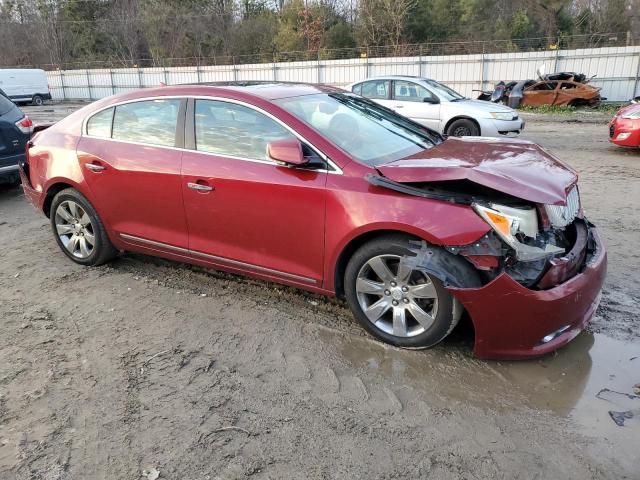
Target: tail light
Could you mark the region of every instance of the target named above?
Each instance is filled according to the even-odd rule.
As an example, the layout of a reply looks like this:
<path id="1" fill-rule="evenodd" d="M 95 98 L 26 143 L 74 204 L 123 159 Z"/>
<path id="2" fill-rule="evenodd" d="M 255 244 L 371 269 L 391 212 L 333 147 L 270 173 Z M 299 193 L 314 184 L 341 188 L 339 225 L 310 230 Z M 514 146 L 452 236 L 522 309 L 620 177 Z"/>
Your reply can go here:
<path id="1" fill-rule="evenodd" d="M 33 131 L 33 123 L 31 119 L 27 116 L 24 117 L 24 118 L 15 123 L 16 127 L 23 133 L 26 134 L 31 135 Z"/>

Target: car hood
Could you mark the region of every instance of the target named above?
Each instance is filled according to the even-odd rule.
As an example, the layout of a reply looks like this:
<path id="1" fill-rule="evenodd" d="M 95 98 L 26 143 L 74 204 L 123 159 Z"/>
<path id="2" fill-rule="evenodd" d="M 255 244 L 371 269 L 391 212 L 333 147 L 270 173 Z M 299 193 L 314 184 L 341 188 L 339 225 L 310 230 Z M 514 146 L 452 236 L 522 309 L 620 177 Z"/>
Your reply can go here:
<path id="1" fill-rule="evenodd" d="M 383 176 L 400 183 L 412 183 L 466 180 L 534 203 L 565 205 L 567 192 L 577 181 L 577 173 L 534 143 L 522 140 L 472 137 L 449 137 L 442 143 L 420 153 L 376 167 Z"/>
<path id="2" fill-rule="evenodd" d="M 633 104 L 625 106 L 619 109 L 614 117 L 618 117 L 631 114 L 632 113 L 638 111 L 640 111 L 640 104 Z"/>
<path id="3" fill-rule="evenodd" d="M 490 118 L 490 112 L 512 113 L 514 117 L 518 117 L 518 113 L 510 107 L 497 103 L 485 101 L 469 99 L 464 99 L 453 102 L 444 102 L 440 105 L 449 109 L 464 112 L 468 114 L 474 115 L 482 114 L 483 117 Z"/>

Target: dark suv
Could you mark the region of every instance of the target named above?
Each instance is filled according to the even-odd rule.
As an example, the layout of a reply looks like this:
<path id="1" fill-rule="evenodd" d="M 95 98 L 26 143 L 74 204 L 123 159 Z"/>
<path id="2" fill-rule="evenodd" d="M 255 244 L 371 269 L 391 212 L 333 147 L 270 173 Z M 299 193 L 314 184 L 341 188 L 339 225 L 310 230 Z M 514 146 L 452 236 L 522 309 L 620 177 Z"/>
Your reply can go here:
<path id="1" fill-rule="evenodd" d="M 33 131 L 33 123 L 13 102 L 0 92 L 0 184 L 7 183 L 19 183 L 19 179 L 18 166 L 19 162 L 24 161 L 26 145 Z"/>

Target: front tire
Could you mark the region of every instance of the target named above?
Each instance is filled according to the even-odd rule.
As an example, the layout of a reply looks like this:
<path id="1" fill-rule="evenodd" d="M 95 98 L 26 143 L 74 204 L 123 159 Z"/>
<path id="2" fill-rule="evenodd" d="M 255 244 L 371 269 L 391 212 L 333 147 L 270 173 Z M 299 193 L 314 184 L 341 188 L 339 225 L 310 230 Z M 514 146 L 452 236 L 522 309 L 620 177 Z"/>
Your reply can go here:
<path id="1" fill-rule="evenodd" d="M 463 118 L 453 121 L 447 130 L 447 135 L 460 137 L 465 136 L 480 136 L 480 131 L 477 125 L 472 120 Z"/>
<path id="2" fill-rule="evenodd" d="M 32 105 L 37 106 L 41 106 L 44 104 L 44 100 L 42 96 L 40 95 L 34 95 L 32 99 Z"/>
<path id="3" fill-rule="evenodd" d="M 364 245 L 356 251 L 348 263 L 345 273 L 345 295 L 350 308 L 355 317 L 365 330 L 385 342 L 399 347 L 417 349 L 430 347 L 442 341 L 454 328 L 459 318 L 458 312 L 454 307 L 455 300 L 437 277 L 423 270 L 410 268 L 403 259 L 410 255 L 408 238 L 401 235 L 392 235 L 376 239 Z M 438 255 L 447 254 L 437 249 L 433 249 L 433 254 Z"/>
<path id="4" fill-rule="evenodd" d="M 78 264 L 89 266 L 96 266 L 107 262 L 117 255 L 117 251 L 110 242 L 101 220 L 91 203 L 77 190 L 70 188 L 61 191 L 55 196 L 52 202 L 50 212 L 50 220 L 55 239 L 65 255 Z"/>

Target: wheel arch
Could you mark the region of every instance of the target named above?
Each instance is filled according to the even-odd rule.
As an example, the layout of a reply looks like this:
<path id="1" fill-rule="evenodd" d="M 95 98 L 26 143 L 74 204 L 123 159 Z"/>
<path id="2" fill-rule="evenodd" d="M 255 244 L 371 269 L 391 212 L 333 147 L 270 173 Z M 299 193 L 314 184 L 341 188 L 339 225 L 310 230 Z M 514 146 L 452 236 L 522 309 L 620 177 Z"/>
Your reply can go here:
<path id="1" fill-rule="evenodd" d="M 405 236 L 409 239 L 413 239 L 420 240 L 420 237 L 412 233 L 405 231 L 393 229 L 380 229 L 362 232 L 347 242 L 340 252 L 335 263 L 333 275 L 333 280 L 334 284 L 333 288 L 338 298 L 344 298 L 345 293 L 344 288 L 344 277 L 347 265 L 353 254 L 364 244 L 378 238 L 393 235 L 401 235 Z"/>
<path id="2" fill-rule="evenodd" d="M 86 191 L 78 184 L 66 178 L 61 178 L 57 179 L 52 179 L 47 186 L 43 189 L 45 192 L 42 204 L 43 213 L 49 218 L 51 205 L 54 198 L 59 192 L 65 189 L 70 188 L 74 189 L 81 193 L 84 196 L 88 198 Z"/>
<path id="3" fill-rule="evenodd" d="M 448 135 L 447 131 L 452 123 L 458 120 L 469 120 L 474 123 L 477 128 L 480 135 L 482 135 L 482 130 L 479 123 L 475 118 L 465 115 L 456 115 L 448 120 L 443 130 L 443 134 Z"/>

